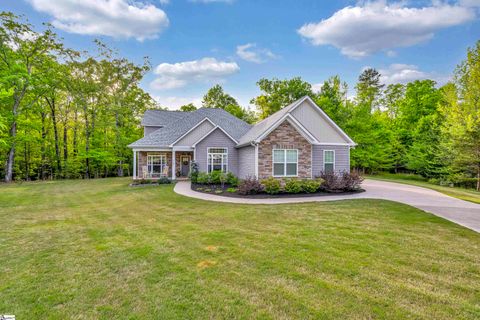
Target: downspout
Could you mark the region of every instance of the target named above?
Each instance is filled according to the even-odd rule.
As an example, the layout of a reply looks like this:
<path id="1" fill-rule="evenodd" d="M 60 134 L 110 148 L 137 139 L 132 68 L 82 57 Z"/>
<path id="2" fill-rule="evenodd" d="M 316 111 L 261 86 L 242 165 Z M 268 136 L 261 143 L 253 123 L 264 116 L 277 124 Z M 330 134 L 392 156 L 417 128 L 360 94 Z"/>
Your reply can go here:
<path id="1" fill-rule="evenodd" d="M 258 168 L 258 143 L 254 142 L 256 141 L 251 141 L 250 144 L 252 146 L 255 148 L 254 159 L 254 169 L 255 177 L 257 180 L 259 175 Z"/>

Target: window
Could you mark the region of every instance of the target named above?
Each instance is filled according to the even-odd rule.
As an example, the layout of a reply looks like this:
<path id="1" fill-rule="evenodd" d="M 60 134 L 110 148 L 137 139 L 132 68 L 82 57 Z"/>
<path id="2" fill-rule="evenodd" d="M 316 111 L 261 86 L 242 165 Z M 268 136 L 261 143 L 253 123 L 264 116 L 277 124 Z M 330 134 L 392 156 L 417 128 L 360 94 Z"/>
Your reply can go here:
<path id="1" fill-rule="evenodd" d="M 152 154 L 154 155 L 149 154 L 148 156 L 147 154 L 147 167 L 148 173 L 150 177 L 160 177 L 167 163 L 166 156 L 165 154 Z"/>
<path id="2" fill-rule="evenodd" d="M 329 173 L 334 172 L 335 164 L 334 166 L 335 160 L 335 151 L 333 150 L 324 150 L 324 171 L 325 173 Z"/>
<path id="3" fill-rule="evenodd" d="M 227 172 L 228 170 L 228 149 L 226 148 L 208 148 L 207 150 L 208 168 L 208 172 L 217 171 Z"/>
<path id="4" fill-rule="evenodd" d="M 294 149 L 273 149 L 273 175 L 278 177 L 283 176 L 297 176 L 298 158 L 298 150 Z"/>

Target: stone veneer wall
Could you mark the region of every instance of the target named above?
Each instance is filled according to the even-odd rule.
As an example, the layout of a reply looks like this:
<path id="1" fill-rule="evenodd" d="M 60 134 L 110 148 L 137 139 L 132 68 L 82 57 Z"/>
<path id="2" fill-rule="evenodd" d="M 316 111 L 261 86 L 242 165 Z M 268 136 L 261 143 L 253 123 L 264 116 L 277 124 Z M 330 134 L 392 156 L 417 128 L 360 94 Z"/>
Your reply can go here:
<path id="1" fill-rule="evenodd" d="M 299 178 L 312 178 L 312 168 L 311 164 L 312 154 L 312 145 L 286 120 L 274 130 L 264 139 L 260 143 L 258 147 L 258 169 L 259 179 L 264 179 L 272 176 L 273 158 L 272 160 L 273 149 L 298 149 L 298 165 L 297 172 Z"/>

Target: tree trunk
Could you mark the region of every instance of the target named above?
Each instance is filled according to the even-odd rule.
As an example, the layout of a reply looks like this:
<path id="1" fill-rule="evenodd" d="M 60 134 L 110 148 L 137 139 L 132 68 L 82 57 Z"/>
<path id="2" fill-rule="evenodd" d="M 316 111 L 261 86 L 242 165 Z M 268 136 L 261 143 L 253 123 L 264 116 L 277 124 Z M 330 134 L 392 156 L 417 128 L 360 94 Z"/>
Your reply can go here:
<path id="1" fill-rule="evenodd" d="M 477 183 L 476 190 L 479 191 L 480 191 L 480 164 L 478 164 L 477 167 Z"/>
<path id="2" fill-rule="evenodd" d="M 52 121 L 54 132 L 55 155 L 56 157 L 56 174 L 54 175 L 58 175 L 61 171 L 60 155 L 59 144 L 58 130 L 56 116 L 56 111 L 55 102 L 54 98 L 51 99 L 45 98 L 49 106 L 51 111 Z"/>
<path id="3" fill-rule="evenodd" d="M 119 177 L 123 177 L 124 175 L 123 165 L 123 161 L 121 157 L 120 139 L 119 135 L 120 137 L 119 129 L 120 131 L 119 115 L 117 110 L 115 113 L 116 138 L 116 145 L 117 155 L 119 158 L 118 163 L 117 174 Z"/>
<path id="4" fill-rule="evenodd" d="M 41 132 L 42 141 L 41 150 L 41 175 L 40 179 L 45 180 L 46 173 L 45 168 L 46 157 L 45 155 L 46 151 L 45 142 L 46 138 L 45 121 L 45 114 L 43 111 L 41 114 L 41 121 L 42 125 Z"/>
<path id="5" fill-rule="evenodd" d="M 66 119 L 63 123 L 63 161 L 64 163 L 62 172 L 62 176 L 65 178 L 66 173 L 68 156 L 68 133 L 67 122 Z"/>
<path id="6" fill-rule="evenodd" d="M 12 140 L 10 149 L 8 153 L 7 162 L 6 167 L 5 182 L 11 182 L 13 178 L 13 169 L 15 153 L 17 129 L 17 121 L 18 111 L 20 103 L 24 96 L 28 85 L 24 85 L 24 86 L 20 93 L 14 94 L 14 104 L 12 109 L 13 117 L 13 121 L 12 125 L 10 129 L 10 137 Z"/>
<path id="7" fill-rule="evenodd" d="M 75 157 L 78 153 L 77 140 L 77 129 L 78 113 L 76 109 L 74 115 L 74 120 L 73 143 L 73 153 Z"/>
<path id="8" fill-rule="evenodd" d="M 83 107 L 85 122 L 85 149 L 86 153 L 85 158 L 85 178 L 89 180 L 90 174 L 90 164 L 89 160 L 90 140 L 90 133 L 88 113 L 86 102 L 84 102 L 84 107 Z"/>

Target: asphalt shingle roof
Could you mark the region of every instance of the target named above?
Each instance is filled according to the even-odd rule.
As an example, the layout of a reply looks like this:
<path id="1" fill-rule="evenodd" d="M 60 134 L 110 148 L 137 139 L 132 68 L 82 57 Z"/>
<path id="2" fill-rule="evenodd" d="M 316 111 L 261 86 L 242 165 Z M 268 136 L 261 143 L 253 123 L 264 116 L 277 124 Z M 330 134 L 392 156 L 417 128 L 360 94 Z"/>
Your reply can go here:
<path id="1" fill-rule="evenodd" d="M 246 132 L 250 130 L 251 126 L 242 120 L 239 119 L 222 109 L 202 108 L 192 112 L 166 111 L 160 111 L 151 112 L 142 120 L 142 124 L 147 123 L 152 126 L 158 126 L 163 125 L 163 127 L 129 145 L 131 147 L 167 147 L 200 122 L 207 118 L 215 124 L 220 127 L 231 136 L 238 141 Z"/>
<path id="2" fill-rule="evenodd" d="M 164 126 L 174 121 L 176 121 L 184 117 L 188 113 L 180 111 L 156 110 L 147 110 L 144 115 L 141 121 L 141 126 Z"/>

